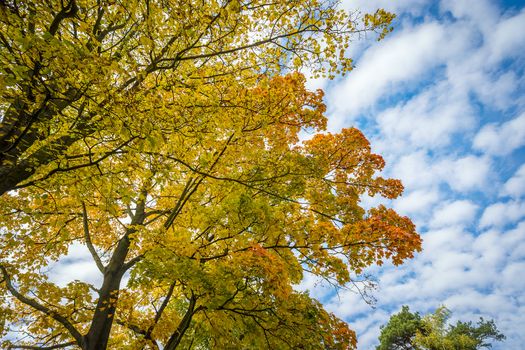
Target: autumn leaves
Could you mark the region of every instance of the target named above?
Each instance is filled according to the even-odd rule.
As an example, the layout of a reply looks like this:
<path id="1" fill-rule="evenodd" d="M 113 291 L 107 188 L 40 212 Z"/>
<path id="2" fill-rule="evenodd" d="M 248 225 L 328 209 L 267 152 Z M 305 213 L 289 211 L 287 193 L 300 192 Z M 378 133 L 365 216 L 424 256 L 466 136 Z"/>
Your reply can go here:
<path id="1" fill-rule="evenodd" d="M 72 0 L 64 4 L 2 3 L 2 62 L 13 67 L 25 66 L 33 75 L 3 80 L 2 129 L 18 131 L 0 135 L 16 154 L 14 162 L 2 162 L 1 170 L 11 178 L 0 200 L 0 250 L 3 347 L 81 348 L 86 349 L 264 348 L 355 349 L 356 337 L 347 324 L 325 311 L 319 302 L 293 289 L 306 270 L 344 286 L 371 264 L 380 264 L 389 258 L 398 265 L 420 249 L 421 241 L 411 221 L 384 207 L 366 210 L 359 201 L 364 193 L 394 199 L 403 191 L 399 181 L 377 176 L 385 164 L 380 156 L 372 154 L 367 139 L 354 127 L 336 134 L 327 133 L 322 91 L 307 91 L 303 74 L 290 72 L 308 66 L 317 74 L 328 76 L 351 69 L 351 60 L 343 54 L 352 34 L 363 30 L 388 31 L 393 16 L 381 10 L 357 23 L 330 1 L 261 2 L 213 1 L 198 4 L 187 1 L 133 1 L 123 4 Z M 67 285 L 54 283 L 48 265 L 71 256 L 71 247 L 83 247 L 101 281 L 98 286 L 73 278 Z M 24 51 L 20 37 L 29 37 L 43 44 Z M 31 158 L 31 172 L 18 172 L 18 166 Z M 46 64 L 52 55 L 71 52 L 56 63 Z M 302 130 L 315 134 L 309 141 L 301 142 Z M 39 102 L 45 115 L 30 108 Z M 77 9 L 65 18 L 59 14 L 72 8 Z M 29 332 L 30 338 L 19 337 L 17 332 Z M 17 71 L 2 70 L 3 78 Z M 60 108 L 52 107 L 57 99 L 63 101 Z M 28 139 L 26 129 L 38 137 Z"/>

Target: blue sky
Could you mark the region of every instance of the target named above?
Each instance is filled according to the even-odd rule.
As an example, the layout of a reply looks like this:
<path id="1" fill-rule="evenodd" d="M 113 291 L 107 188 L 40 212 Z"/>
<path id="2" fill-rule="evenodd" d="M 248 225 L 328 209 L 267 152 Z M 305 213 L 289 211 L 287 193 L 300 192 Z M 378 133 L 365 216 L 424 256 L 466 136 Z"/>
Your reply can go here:
<path id="1" fill-rule="evenodd" d="M 356 69 L 345 77 L 333 81 L 309 80 L 310 87 L 325 89 L 331 132 L 350 126 L 358 126 L 371 141 L 373 149 L 384 156 L 387 163 L 385 174 L 402 180 L 406 188 L 403 197 L 389 204 L 415 221 L 424 240 L 424 251 L 401 267 L 385 266 L 367 271 L 377 279 L 379 289 L 372 293 L 377 300 L 374 310 L 353 290 L 342 290 L 337 293 L 313 278 L 307 278 L 303 284 L 332 311 L 350 323 L 358 333 L 359 349 L 373 349 L 382 324 L 403 305 L 409 305 L 412 310 L 427 314 L 443 303 L 454 313 L 454 319 L 475 321 L 481 316 L 494 319 L 508 339 L 494 349 L 521 349 L 525 343 L 525 80 L 525 3 L 517 1 L 454 0 L 431 1 L 420 0 L 360 0 L 342 2 L 349 11 L 358 8 L 366 12 L 382 7 L 397 13 L 395 32 L 378 44 L 372 39 L 355 42 L 351 54 L 355 59 Z M 380 203 L 377 198 L 364 198 L 364 205 L 371 206 Z"/>

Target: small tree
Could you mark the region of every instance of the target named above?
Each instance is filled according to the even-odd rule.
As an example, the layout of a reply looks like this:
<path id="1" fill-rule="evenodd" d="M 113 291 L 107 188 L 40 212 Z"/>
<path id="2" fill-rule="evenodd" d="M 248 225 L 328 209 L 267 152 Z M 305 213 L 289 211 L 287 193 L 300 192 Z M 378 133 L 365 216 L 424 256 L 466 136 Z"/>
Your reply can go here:
<path id="1" fill-rule="evenodd" d="M 381 344 L 375 349 L 380 350 L 413 350 L 417 349 L 413 344 L 414 339 L 418 331 L 423 330 L 423 323 L 419 313 L 411 313 L 408 306 L 403 306 L 401 311 L 391 317 L 387 325 L 381 327 L 381 333 L 379 339 Z"/>
<path id="2" fill-rule="evenodd" d="M 410 313 L 408 306 L 403 306 L 401 313 L 393 315 L 387 325 L 382 327 L 381 334 L 379 338 L 380 344 L 376 349 L 381 350 L 474 350 L 484 348 L 492 348 L 491 341 L 503 341 L 506 337 L 499 332 L 493 320 L 486 321 L 481 317 L 476 326 L 471 322 L 465 322 L 459 321 L 454 325 L 448 325 L 447 322 L 451 314 L 449 310 L 443 306 L 437 309 L 434 313 L 422 317 L 417 313 Z"/>

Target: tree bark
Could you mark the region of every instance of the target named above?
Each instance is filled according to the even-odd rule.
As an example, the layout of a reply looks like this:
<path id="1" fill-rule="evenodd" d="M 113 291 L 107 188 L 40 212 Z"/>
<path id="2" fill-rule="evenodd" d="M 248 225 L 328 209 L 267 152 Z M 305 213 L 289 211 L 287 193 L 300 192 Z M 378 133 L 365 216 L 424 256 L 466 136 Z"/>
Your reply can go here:
<path id="1" fill-rule="evenodd" d="M 193 294 L 189 301 L 189 305 L 187 310 L 183 318 L 179 324 L 176 330 L 169 339 L 164 348 L 164 350 L 175 350 L 179 344 L 183 337 L 190 324 L 195 310 L 196 300 L 195 296 Z"/>
<path id="2" fill-rule="evenodd" d="M 76 141 L 86 134 L 94 131 L 94 127 L 89 125 L 86 116 L 78 115 L 79 122 L 70 132 L 54 141 L 44 145 L 30 156 L 21 160 L 23 153 L 39 140 L 43 140 L 47 137 L 37 130 L 44 123 L 51 120 L 74 102 L 80 98 L 81 93 L 72 88 L 64 93 L 67 98 L 47 98 L 37 110 L 31 114 L 27 112 L 28 106 L 19 98 L 15 99 L 7 111 L 0 125 L 0 195 L 16 188 L 18 184 L 26 180 L 35 173 L 39 166 L 47 164 L 56 159 L 58 155 L 62 154 Z"/>
<path id="3" fill-rule="evenodd" d="M 126 260 L 131 242 L 130 237 L 136 230 L 135 226 L 143 224 L 145 217 L 145 199 L 148 193 L 144 192 L 140 195 L 144 197 L 137 203 L 137 208 L 128 229 L 125 234 L 120 240 L 112 255 L 110 262 L 104 269 L 104 277 L 102 287 L 98 290 L 99 297 L 88 333 L 83 337 L 82 350 L 103 350 L 107 349 L 110 334 L 114 319 L 116 307 L 119 295 L 120 285 L 123 275 L 132 266 Z"/>

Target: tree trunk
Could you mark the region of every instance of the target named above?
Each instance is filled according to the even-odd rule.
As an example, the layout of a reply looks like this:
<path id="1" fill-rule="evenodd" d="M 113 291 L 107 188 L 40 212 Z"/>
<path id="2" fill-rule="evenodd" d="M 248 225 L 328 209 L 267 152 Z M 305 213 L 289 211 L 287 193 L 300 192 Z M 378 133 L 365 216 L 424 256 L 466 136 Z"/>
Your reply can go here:
<path id="1" fill-rule="evenodd" d="M 196 299 L 194 295 L 192 295 L 189 301 L 189 305 L 186 313 L 178 326 L 176 331 L 172 335 L 169 339 L 164 348 L 164 350 L 175 350 L 179 344 L 183 337 L 191 322 L 194 312 L 196 303 Z"/>
<path id="2" fill-rule="evenodd" d="M 125 260 L 129 249 L 130 241 L 128 236 L 130 232 L 128 232 L 119 242 L 110 262 L 104 272 L 104 278 L 102 286 L 99 291 L 99 297 L 96 308 L 89 331 L 84 338 L 84 343 L 81 347 L 85 350 L 105 350 L 109 341 L 109 337 L 113 323 L 116 306 L 118 299 L 121 281 L 125 271 Z"/>

